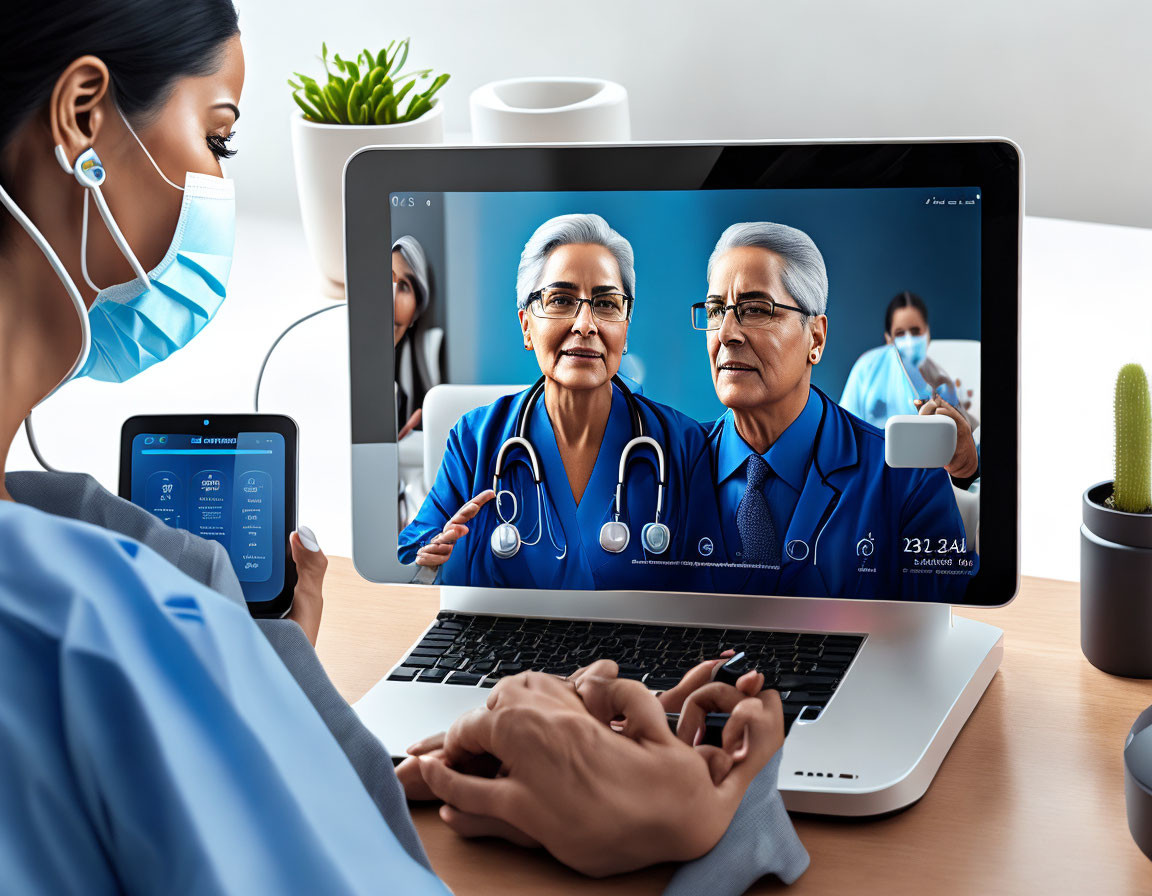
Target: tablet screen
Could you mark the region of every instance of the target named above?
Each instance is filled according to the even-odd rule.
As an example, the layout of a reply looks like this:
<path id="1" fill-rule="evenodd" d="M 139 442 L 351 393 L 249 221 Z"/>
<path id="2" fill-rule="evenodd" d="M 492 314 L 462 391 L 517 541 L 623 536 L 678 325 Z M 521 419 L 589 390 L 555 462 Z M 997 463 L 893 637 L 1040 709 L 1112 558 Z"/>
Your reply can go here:
<path id="1" fill-rule="evenodd" d="M 248 602 L 257 604 L 273 600 L 280 595 L 285 583 L 285 551 L 287 539 L 284 490 L 287 441 L 279 432 L 239 432 L 232 435 L 204 435 L 181 432 L 139 432 L 132 437 L 130 500 L 171 526 L 220 543 L 227 550 Z"/>

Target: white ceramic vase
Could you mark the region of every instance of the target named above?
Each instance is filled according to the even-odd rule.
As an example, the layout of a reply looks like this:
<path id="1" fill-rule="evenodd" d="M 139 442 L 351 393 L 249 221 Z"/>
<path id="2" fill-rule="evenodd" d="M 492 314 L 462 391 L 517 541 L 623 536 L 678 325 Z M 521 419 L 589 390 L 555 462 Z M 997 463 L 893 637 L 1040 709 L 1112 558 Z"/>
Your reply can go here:
<path id="1" fill-rule="evenodd" d="M 444 143 L 443 105 L 435 99 L 431 109 L 415 121 L 388 125 L 343 125 L 321 124 L 306 121 L 299 112 L 291 116 L 291 131 L 297 189 L 306 241 L 323 278 L 325 292 L 336 298 L 344 298 L 343 189 L 343 169 L 348 158 L 363 147 L 381 145 L 419 145 Z"/>
<path id="2" fill-rule="evenodd" d="M 599 79 L 568 77 L 515 78 L 492 82 L 474 90 L 470 98 L 470 112 L 473 142 L 480 144 L 558 142 L 627 142 L 631 139 L 627 92 L 619 83 Z"/>

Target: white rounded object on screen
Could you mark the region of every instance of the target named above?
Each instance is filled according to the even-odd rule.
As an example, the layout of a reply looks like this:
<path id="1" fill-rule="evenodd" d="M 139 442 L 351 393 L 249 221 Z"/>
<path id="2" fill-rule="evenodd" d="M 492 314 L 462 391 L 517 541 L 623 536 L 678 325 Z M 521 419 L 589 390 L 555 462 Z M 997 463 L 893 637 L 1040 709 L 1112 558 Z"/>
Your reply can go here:
<path id="1" fill-rule="evenodd" d="M 630 541 L 630 532 L 627 524 L 617 521 L 610 521 L 603 524 L 599 538 L 601 546 L 604 550 L 613 553 L 620 553 L 624 551 Z"/>
<path id="2" fill-rule="evenodd" d="M 490 82 L 473 91 L 470 98 L 472 141 L 479 144 L 560 142 L 567 143 L 592 142 L 617 143 L 629 142 L 631 136 L 627 92 L 621 84 L 600 79 L 571 77 L 527 77 Z"/>
<path id="3" fill-rule="evenodd" d="M 885 459 L 887 466 L 895 468 L 937 468 L 947 466 L 955 453 L 957 437 L 956 423 L 951 418 L 941 413 L 929 416 L 909 415 L 896 415 L 889 418 L 885 426 Z"/>
<path id="4" fill-rule="evenodd" d="M 642 540 L 647 551 L 656 554 L 660 554 L 667 550 L 670 544 L 670 529 L 662 523 L 647 523 L 642 530 Z"/>
<path id="5" fill-rule="evenodd" d="M 502 523 L 495 528 L 490 539 L 492 552 L 500 559 L 509 559 L 517 553 L 521 544 L 521 539 L 517 529 L 512 523 Z"/>

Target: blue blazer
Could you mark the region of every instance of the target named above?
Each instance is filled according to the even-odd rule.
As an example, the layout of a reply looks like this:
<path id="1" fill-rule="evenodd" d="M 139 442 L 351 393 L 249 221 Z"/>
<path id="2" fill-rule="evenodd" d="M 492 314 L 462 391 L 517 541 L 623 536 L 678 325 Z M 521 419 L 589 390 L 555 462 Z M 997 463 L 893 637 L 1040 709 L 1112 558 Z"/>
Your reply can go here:
<path id="1" fill-rule="evenodd" d="M 947 472 L 942 469 L 897 469 L 885 465 L 883 432 L 844 410 L 816 387 L 811 387 L 823 401 L 822 417 L 797 508 L 786 525 L 774 520 L 777 532 L 786 532 L 780 541 L 782 555 L 779 569 L 734 569 L 718 576 L 717 585 L 722 591 L 776 595 L 961 602 L 978 559 L 965 540 L 964 527 Z M 712 425 L 709 435 L 715 469 L 715 454 L 723 424 L 723 417 Z M 729 562 L 736 563 L 735 551 L 740 545 L 727 545 Z M 721 514 L 736 515 L 736 506 L 720 507 Z"/>

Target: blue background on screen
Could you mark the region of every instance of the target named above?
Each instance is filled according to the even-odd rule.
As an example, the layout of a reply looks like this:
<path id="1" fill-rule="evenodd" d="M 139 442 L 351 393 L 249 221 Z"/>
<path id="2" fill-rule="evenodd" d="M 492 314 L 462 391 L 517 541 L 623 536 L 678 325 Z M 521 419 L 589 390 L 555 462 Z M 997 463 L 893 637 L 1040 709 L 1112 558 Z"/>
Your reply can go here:
<path id="1" fill-rule="evenodd" d="M 221 543 L 227 550 L 248 602 L 263 602 L 276 598 L 284 588 L 286 538 L 285 523 L 285 441 L 278 432 L 239 433 L 235 438 L 169 433 L 142 433 L 135 436 L 132 445 L 131 501 L 170 525 Z"/>
<path id="2" fill-rule="evenodd" d="M 704 421 L 716 418 L 723 411 L 714 394 L 703 334 L 691 328 L 689 307 L 706 296 L 706 264 L 718 237 L 730 223 L 771 220 L 801 229 L 813 239 L 824 256 L 829 278 L 828 346 L 812 380 L 838 401 L 853 363 L 865 351 L 883 343 L 884 310 L 893 296 L 905 289 L 919 294 L 929 306 L 932 339 L 980 339 L 980 204 L 933 205 L 932 200 L 977 200 L 978 187 L 827 190 L 775 190 L 420 194 L 414 210 L 393 210 L 394 233 L 404 233 L 406 218 L 419 215 L 426 196 L 445 203 L 446 268 L 440 301 L 446 301 L 447 380 L 458 383 L 530 383 L 540 375 L 533 353 L 525 352 L 516 313 L 515 280 L 521 249 L 534 230 L 551 216 L 576 212 L 599 213 L 632 244 L 636 261 L 637 300 L 622 372 L 640 382 L 646 395 Z"/>

